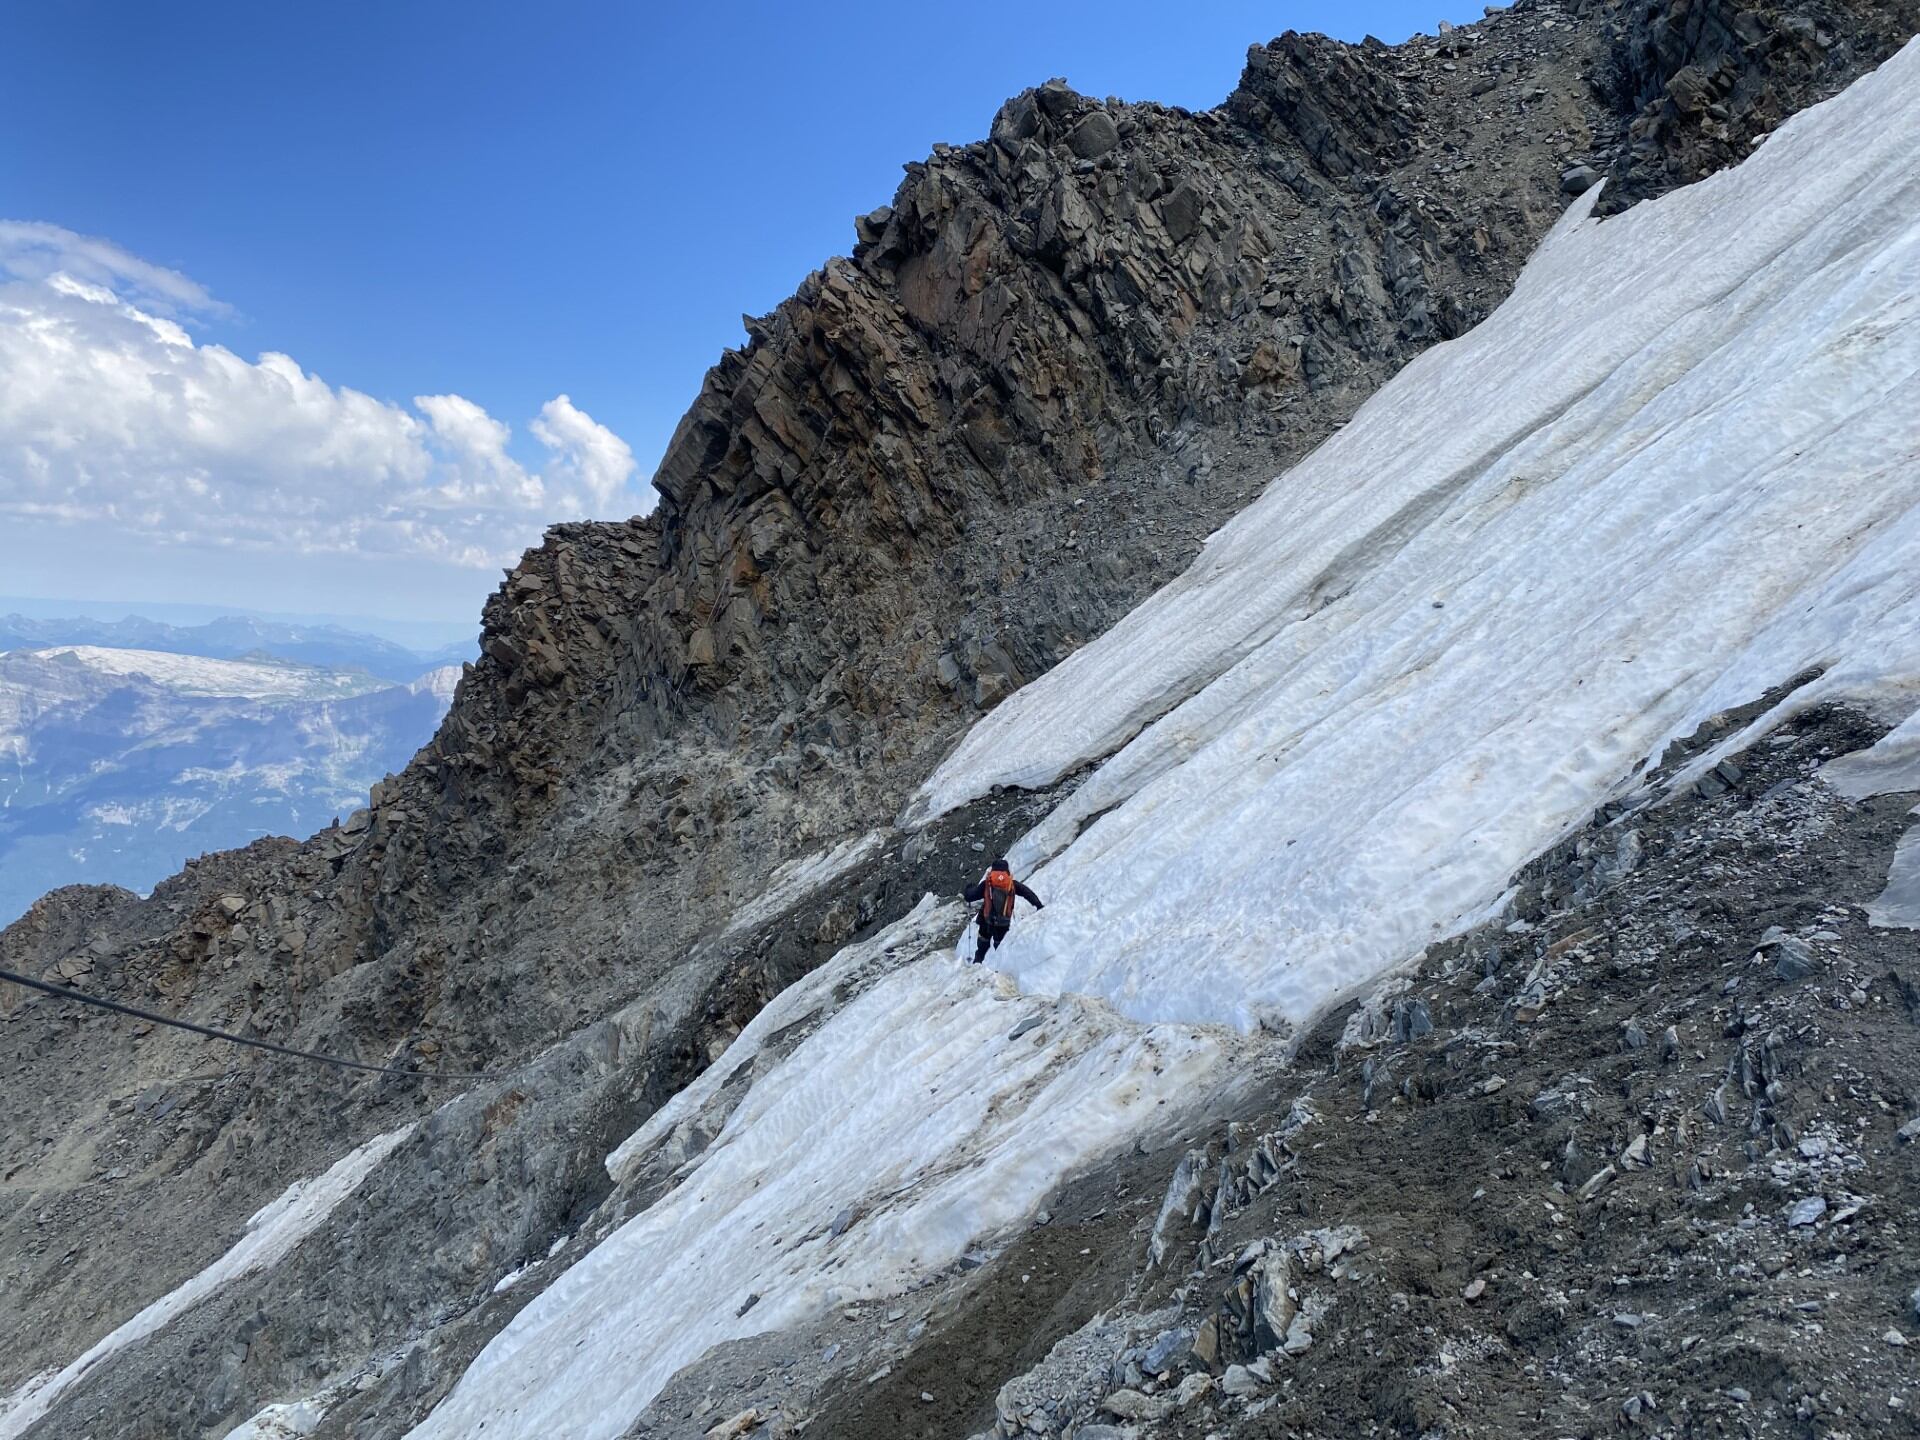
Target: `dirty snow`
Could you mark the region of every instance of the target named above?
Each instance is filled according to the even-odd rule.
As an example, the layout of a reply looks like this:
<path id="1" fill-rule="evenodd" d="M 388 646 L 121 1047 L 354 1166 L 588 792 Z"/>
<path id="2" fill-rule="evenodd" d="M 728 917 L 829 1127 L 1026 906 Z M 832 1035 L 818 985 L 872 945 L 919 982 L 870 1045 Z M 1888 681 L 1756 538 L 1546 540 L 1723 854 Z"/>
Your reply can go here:
<path id="1" fill-rule="evenodd" d="M 325 1417 L 325 1407 L 311 1401 L 297 1401 L 269 1406 L 227 1434 L 224 1440 L 298 1440 L 313 1433 Z"/>
<path id="2" fill-rule="evenodd" d="M 841 842 L 830 848 L 786 863 L 776 868 L 768 878 L 763 892 L 737 909 L 723 932 L 728 936 L 750 929 L 777 915 L 872 857 L 884 846 L 887 832 L 877 830 Z"/>
<path id="3" fill-rule="evenodd" d="M 1920 929 L 1920 824 L 1910 828 L 1897 844 L 1884 891 L 1866 908 L 1869 924 L 1886 928 Z M 1920 808 L 1910 813 L 1920 818 Z"/>
<path id="4" fill-rule="evenodd" d="M 1821 768 L 1821 777 L 1848 798 L 1858 800 L 1882 794 L 1906 791 L 1920 791 L 1920 709 L 1915 711 L 1868 749 L 1839 757 Z"/>

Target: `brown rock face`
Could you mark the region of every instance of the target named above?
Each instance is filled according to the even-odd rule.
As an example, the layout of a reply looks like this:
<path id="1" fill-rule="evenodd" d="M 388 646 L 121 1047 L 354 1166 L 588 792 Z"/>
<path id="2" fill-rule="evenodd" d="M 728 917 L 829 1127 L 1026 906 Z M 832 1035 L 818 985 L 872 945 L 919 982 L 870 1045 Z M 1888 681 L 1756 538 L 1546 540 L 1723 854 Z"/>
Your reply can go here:
<path id="1" fill-rule="evenodd" d="M 1671 0 L 1662 4 L 1581 7 L 1600 18 L 1599 48 L 1590 67 L 1592 83 L 1611 111 L 1629 119 L 1609 170 L 1614 183 L 1601 208 L 1605 214 L 1729 164 L 1737 163 L 1759 138 L 1804 106 L 1837 91 L 1863 68 L 1872 66 L 1913 35 L 1920 16 L 1911 0 L 1826 0 L 1790 7 L 1730 3 L 1726 0 Z"/>

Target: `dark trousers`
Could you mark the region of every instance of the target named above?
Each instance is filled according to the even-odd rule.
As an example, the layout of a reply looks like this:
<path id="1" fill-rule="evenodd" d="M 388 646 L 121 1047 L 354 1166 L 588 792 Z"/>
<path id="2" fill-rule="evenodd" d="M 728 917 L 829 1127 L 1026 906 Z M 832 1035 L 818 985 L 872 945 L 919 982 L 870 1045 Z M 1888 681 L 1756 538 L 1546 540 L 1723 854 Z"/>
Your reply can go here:
<path id="1" fill-rule="evenodd" d="M 990 948 L 997 948 L 1007 935 L 1007 928 L 990 928 L 983 923 L 977 925 L 977 948 L 973 963 L 982 964 Z"/>

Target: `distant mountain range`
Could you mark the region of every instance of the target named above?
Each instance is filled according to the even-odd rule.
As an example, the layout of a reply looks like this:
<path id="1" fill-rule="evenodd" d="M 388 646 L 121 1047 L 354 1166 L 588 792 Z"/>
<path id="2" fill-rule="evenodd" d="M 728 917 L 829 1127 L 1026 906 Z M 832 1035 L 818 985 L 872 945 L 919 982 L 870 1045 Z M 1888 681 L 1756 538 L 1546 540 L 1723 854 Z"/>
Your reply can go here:
<path id="1" fill-rule="evenodd" d="M 361 669 L 387 681 L 411 681 L 429 670 L 471 659 L 477 654 L 477 644 L 449 645 L 425 652 L 410 649 L 377 636 L 330 625 L 299 625 L 246 616 L 225 616 L 200 625 L 178 625 L 137 616 L 114 619 L 79 617 L 40 618 L 16 613 L 0 616 L 0 651 L 79 645 L 231 659 L 260 655 L 307 665 L 336 669 Z"/>
<path id="2" fill-rule="evenodd" d="M 377 652 L 351 632 L 305 635 L 283 626 L 280 634 L 260 636 L 278 647 L 351 654 L 351 668 L 299 663 L 255 645 L 240 659 L 72 642 L 0 652 L 0 925 L 16 917 L 46 890 L 67 884 L 111 882 L 142 891 L 198 853 L 241 845 L 264 834 L 306 835 L 365 804 L 370 785 L 404 765 L 439 725 L 460 675 L 457 665 L 421 671 L 415 656 L 406 684 L 384 679 L 366 662 Z M 252 621 L 168 630 L 175 643 L 238 644 Z M 129 621 L 101 627 L 122 635 L 150 622 Z M 19 645 L 14 629 L 0 643 Z"/>

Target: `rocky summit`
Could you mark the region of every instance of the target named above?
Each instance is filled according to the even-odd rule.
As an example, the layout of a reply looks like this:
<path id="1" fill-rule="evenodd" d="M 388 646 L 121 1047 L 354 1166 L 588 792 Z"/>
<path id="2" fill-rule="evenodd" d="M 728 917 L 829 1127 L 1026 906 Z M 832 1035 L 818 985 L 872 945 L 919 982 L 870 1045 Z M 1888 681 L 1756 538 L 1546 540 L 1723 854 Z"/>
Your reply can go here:
<path id="1" fill-rule="evenodd" d="M 687 1205 L 744 1203 L 697 1167 L 755 1160 L 754 1123 L 803 1102 L 821 1116 L 893 1085 L 888 1074 L 838 1086 L 804 1065 L 816 1036 L 880 1019 L 966 921 L 952 896 L 1074 795 L 1083 771 L 901 824 L 909 799 L 974 723 L 1104 635 L 1412 361 L 1488 320 L 1570 203 L 1617 219 L 1771 148 L 1789 118 L 1869 77 L 1920 29 L 1915 1 L 1528 0 L 1399 47 L 1290 34 L 1252 48 L 1234 94 L 1206 113 L 1091 98 L 1055 79 L 1007 101 L 980 140 L 909 164 L 896 197 L 708 373 L 661 465 L 653 514 L 553 529 L 487 601 L 482 644 L 435 739 L 340 824 L 199 859 L 144 898 L 100 887 L 56 891 L 0 935 L 0 967 L 274 1043 L 460 1080 L 331 1071 L 1 985 L 0 1436 L 949 1435 L 1893 1433 L 1914 1423 L 1916 1330 L 1913 965 L 1868 913 L 1898 858 L 1913 783 L 1841 791 L 1823 766 L 1879 744 L 1901 717 L 1841 695 L 1749 742 L 1745 694 L 1516 873 L 1503 906 L 1423 948 L 1366 958 L 1363 985 L 1297 1027 L 1174 1033 L 1065 996 L 1036 1011 L 1009 979 L 963 978 L 997 1045 L 1038 1047 L 1002 1095 L 965 1110 L 966 1143 L 822 1213 L 758 1215 L 770 1252 L 843 1242 L 842 1280 L 699 1296 L 701 1316 L 636 1321 L 596 1415 L 487 1398 L 527 1332 L 604 1341 L 569 1305 L 649 1278 L 597 1268 L 617 1243 L 670 1253 Z M 877 1127 L 781 1142 L 876 1153 L 919 1132 Z M 1366 569 L 1356 549 L 1296 614 L 1336 606 Z M 1376 520 L 1368 544 L 1404 543 L 1434 518 L 1418 507 Z M 895 1197 L 950 1180 L 947 1202 L 945 1230 Z M 1005 1130 L 1040 1099 L 1073 1124 Z"/>

